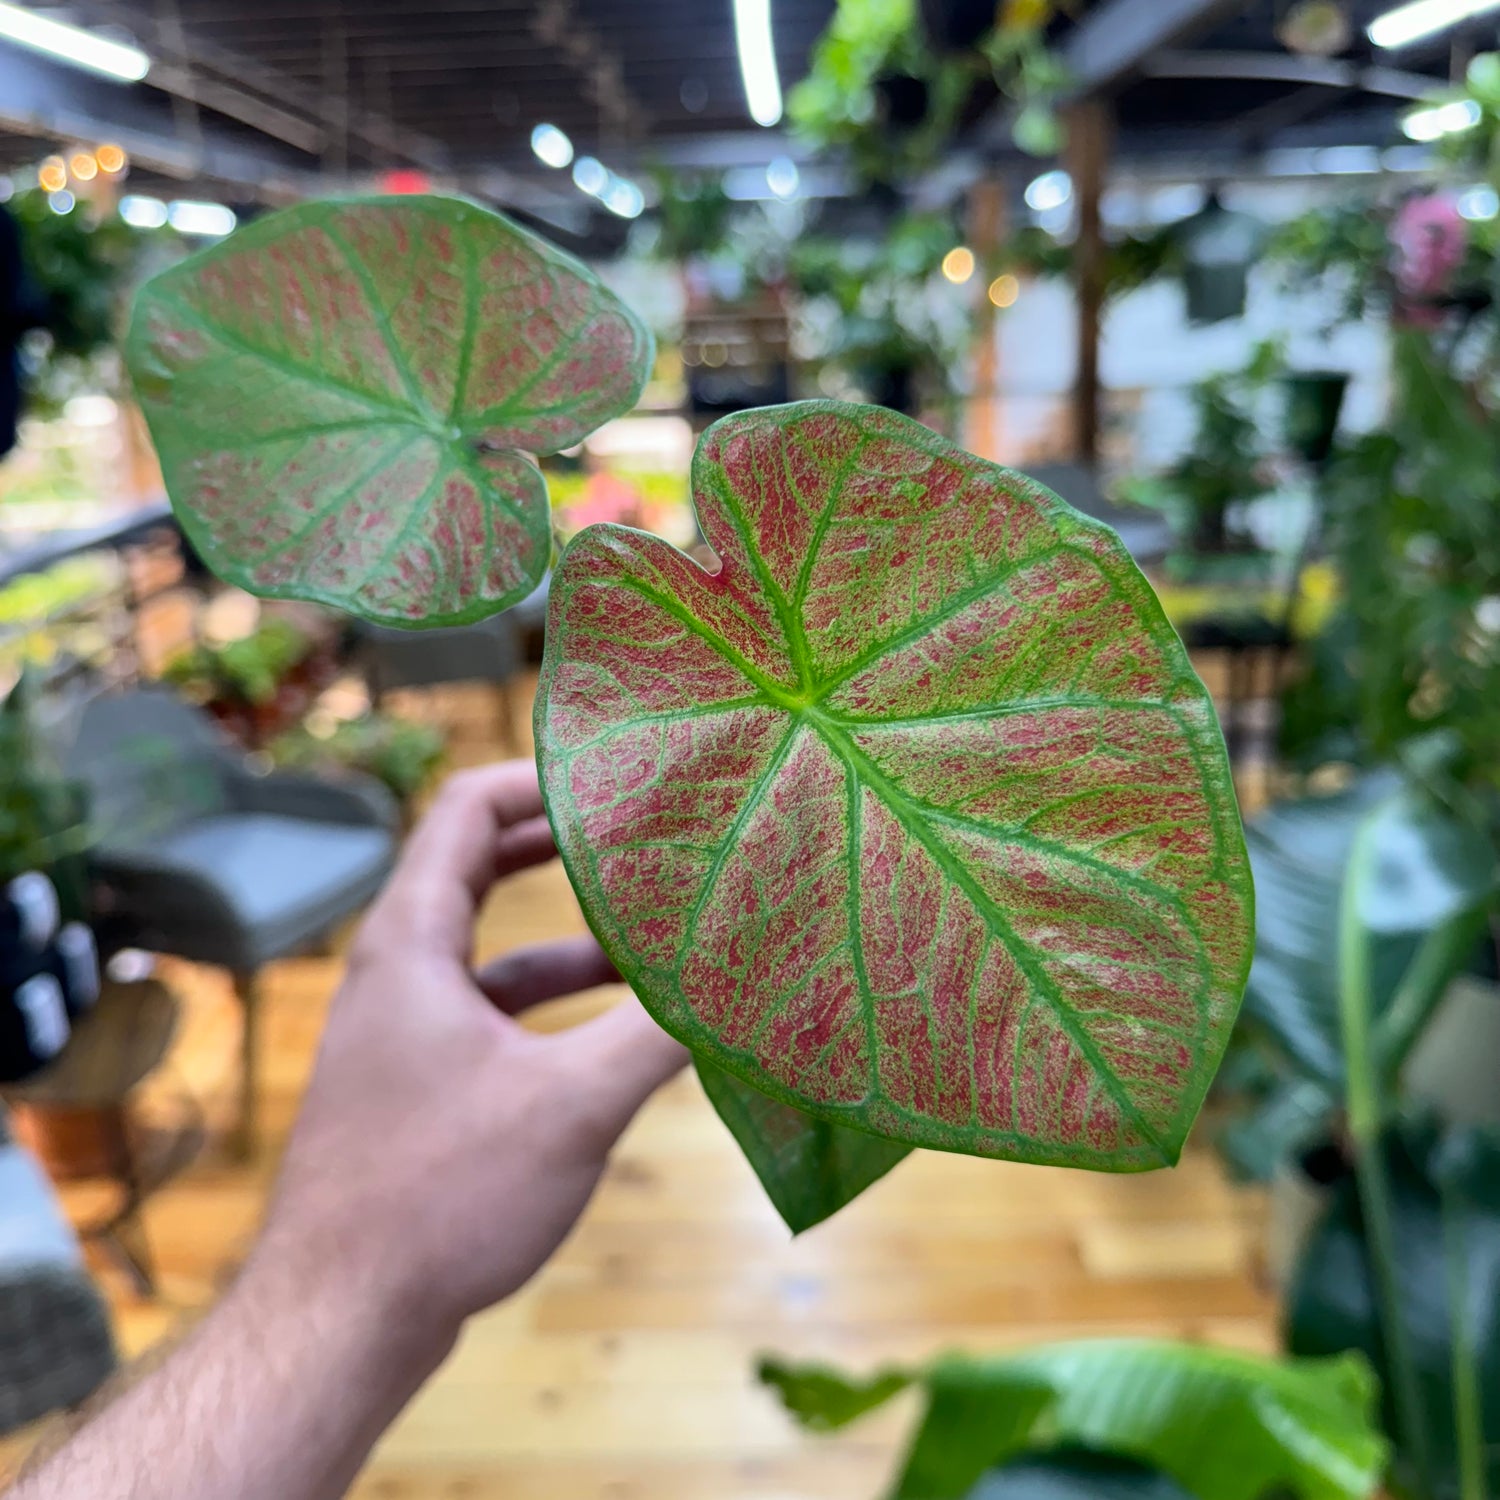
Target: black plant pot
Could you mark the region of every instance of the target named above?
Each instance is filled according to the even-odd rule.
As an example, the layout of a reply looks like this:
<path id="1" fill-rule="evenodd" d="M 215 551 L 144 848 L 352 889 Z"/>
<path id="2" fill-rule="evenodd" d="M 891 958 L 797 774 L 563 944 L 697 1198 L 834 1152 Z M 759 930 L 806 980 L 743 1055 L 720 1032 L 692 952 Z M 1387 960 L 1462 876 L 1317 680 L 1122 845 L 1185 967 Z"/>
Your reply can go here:
<path id="1" fill-rule="evenodd" d="M 881 371 L 873 383 L 872 396 L 874 404 L 908 415 L 916 415 L 917 398 L 915 372 L 911 367 L 903 366 Z"/>
<path id="2" fill-rule="evenodd" d="M 899 129 L 914 129 L 926 120 L 929 103 L 929 89 L 925 80 L 906 74 L 890 74 L 877 80 L 875 86 L 883 118 L 891 127 Z"/>
<path id="3" fill-rule="evenodd" d="M 1286 393 L 1285 433 L 1288 447 L 1311 465 L 1324 464 L 1331 454 L 1349 383 L 1349 376 L 1341 372 L 1308 372 L 1289 375 L 1284 382 Z"/>

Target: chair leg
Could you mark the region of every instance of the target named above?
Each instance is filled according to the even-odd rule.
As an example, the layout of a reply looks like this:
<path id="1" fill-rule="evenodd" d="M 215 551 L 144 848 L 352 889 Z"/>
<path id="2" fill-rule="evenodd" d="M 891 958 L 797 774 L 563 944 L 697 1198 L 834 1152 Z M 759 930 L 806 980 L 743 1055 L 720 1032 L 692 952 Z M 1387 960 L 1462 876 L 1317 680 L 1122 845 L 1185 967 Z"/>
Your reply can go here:
<path id="1" fill-rule="evenodd" d="M 119 1114 L 121 1173 L 126 1195 L 120 1219 L 113 1228 L 112 1236 L 141 1296 L 152 1297 L 157 1292 L 154 1259 L 142 1215 L 142 1211 L 149 1189 L 142 1167 L 138 1146 L 127 1111 L 122 1105 Z"/>
<path id="2" fill-rule="evenodd" d="M 238 1112 L 230 1143 L 233 1155 L 242 1161 L 251 1159 L 255 1151 L 258 1119 L 258 1079 L 260 987 L 257 973 L 247 973 L 234 975 L 235 992 L 242 1009 L 241 1061 Z"/>

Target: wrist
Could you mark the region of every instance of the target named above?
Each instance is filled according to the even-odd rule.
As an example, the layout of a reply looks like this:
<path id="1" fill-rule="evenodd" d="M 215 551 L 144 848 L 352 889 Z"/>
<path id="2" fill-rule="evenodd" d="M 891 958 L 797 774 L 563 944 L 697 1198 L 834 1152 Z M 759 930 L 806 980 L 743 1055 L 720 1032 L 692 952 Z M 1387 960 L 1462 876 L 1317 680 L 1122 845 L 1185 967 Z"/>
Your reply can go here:
<path id="1" fill-rule="evenodd" d="M 260 1337 L 273 1338 L 272 1330 L 285 1325 L 289 1338 L 302 1348 L 316 1348 L 324 1359 L 361 1380 L 379 1380 L 389 1389 L 384 1393 L 398 1408 L 444 1362 L 456 1342 L 461 1324 L 435 1317 L 374 1268 L 273 1222 L 260 1239 L 222 1306 L 226 1314 Z"/>

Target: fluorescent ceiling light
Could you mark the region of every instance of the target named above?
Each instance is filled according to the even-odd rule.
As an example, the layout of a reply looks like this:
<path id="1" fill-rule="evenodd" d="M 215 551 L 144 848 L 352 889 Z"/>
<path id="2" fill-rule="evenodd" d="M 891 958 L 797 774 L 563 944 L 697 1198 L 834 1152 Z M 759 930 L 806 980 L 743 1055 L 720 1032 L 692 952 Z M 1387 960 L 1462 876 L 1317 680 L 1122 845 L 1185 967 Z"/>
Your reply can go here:
<path id="1" fill-rule="evenodd" d="M 128 195 L 121 198 L 119 205 L 120 218 L 133 227 L 145 229 L 154 229 L 162 227 L 168 222 L 168 206 L 158 198 L 142 195 Z"/>
<path id="2" fill-rule="evenodd" d="M 644 197 L 639 187 L 629 180 L 613 175 L 601 196 L 604 206 L 618 216 L 629 219 L 637 218 L 644 209 Z"/>
<path id="3" fill-rule="evenodd" d="M 585 156 L 577 159 L 573 167 L 572 177 L 575 184 L 579 189 L 590 196 L 600 197 L 610 184 L 610 172 L 593 156 Z"/>
<path id="4" fill-rule="evenodd" d="M 1069 202 L 1073 195 L 1072 179 L 1066 171 L 1054 170 L 1041 175 L 1032 181 L 1025 191 L 1025 201 L 1029 207 L 1038 212 L 1045 212 L 1058 209 Z"/>
<path id="5" fill-rule="evenodd" d="M 542 123 L 535 126 L 531 134 L 531 146 L 536 156 L 545 164 L 556 169 L 567 167 L 573 161 L 574 149 L 570 138 L 559 128 L 549 123 Z"/>
<path id="6" fill-rule="evenodd" d="M 1312 159 L 1313 171 L 1320 175 L 1371 175 L 1379 172 L 1381 168 L 1380 151 L 1374 147 L 1351 145 L 1318 149 Z"/>
<path id="7" fill-rule="evenodd" d="M 1412 111 L 1402 120 L 1402 130 L 1410 140 L 1423 143 L 1435 141 L 1445 136 L 1464 132 L 1479 125 L 1482 115 L 1480 107 L 1475 100 L 1461 99 Z"/>
<path id="8" fill-rule="evenodd" d="M 232 210 L 220 203 L 180 200 L 169 204 L 168 220 L 173 228 L 182 234 L 206 237 L 221 237 L 230 233 L 237 225 L 237 217 Z"/>
<path id="9" fill-rule="evenodd" d="M 150 58 L 138 48 L 108 39 L 88 30 L 43 16 L 21 6 L 0 0 L 0 37 L 90 71 L 123 81 L 135 82 L 145 77 L 150 67 Z"/>
<path id="10" fill-rule="evenodd" d="M 1491 221 L 1500 215 L 1500 196 L 1492 186 L 1481 184 L 1465 191 L 1458 200 L 1458 212 L 1464 219 L 1472 221 Z"/>
<path id="11" fill-rule="evenodd" d="M 800 183 L 800 175 L 794 162 L 786 156 L 780 156 L 773 159 L 766 168 L 766 182 L 772 193 L 780 199 L 791 199 L 796 193 Z"/>
<path id="12" fill-rule="evenodd" d="M 752 118 L 761 126 L 772 127 L 782 118 L 783 104 L 771 29 L 770 0 L 734 0 L 734 13 L 736 41 L 747 107 Z"/>
<path id="13" fill-rule="evenodd" d="M 1411 45 L 1463 21 L 1500 9 L 1500 0 L 1413 0 L 1409 3 L 1380 15 L 1368 27 L 1367 34 L 1371 42 L 1380 48 L 1395 49 Z"/>

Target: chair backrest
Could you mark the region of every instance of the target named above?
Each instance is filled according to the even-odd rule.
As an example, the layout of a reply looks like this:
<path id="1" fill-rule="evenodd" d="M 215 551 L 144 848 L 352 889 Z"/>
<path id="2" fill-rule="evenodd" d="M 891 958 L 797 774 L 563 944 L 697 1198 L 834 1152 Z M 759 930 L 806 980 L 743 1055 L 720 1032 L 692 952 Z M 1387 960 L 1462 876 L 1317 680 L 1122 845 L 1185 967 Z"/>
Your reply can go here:
<path id="1" fill-rule="evenodd" d="M 66 757 L 67 771 L 87 788 L 93 840 L 105 848 L 147 847 L 191 821 L 222 811 L 228 805 L 227 754 L 210 719 L 164 689 L 152 688 L 99 697 L 84 710 L 76 738 Z"/>

